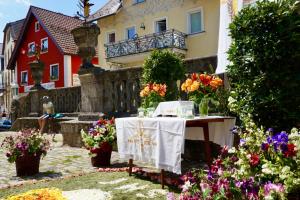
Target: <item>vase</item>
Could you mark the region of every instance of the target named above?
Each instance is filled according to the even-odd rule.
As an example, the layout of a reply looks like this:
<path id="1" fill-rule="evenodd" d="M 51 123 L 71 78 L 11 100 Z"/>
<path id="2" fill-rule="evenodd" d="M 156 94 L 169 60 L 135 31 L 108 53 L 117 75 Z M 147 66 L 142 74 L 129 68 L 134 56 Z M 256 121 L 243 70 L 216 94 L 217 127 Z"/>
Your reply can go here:
<path id="1" fill-rule="evenodd" d="M 31 176 L 39 173 L 39 168 L 41 155 L 40 153 L 38 154 L 33 155 L 28 153 L 25 153 L 24 155 L 17 158 L 16 161 L 16 170 L 17 176 Z"/>
<path id="2" fill-rule="evenodd" d="M 106 142 L 101 144 L 100 148 L 97 149 L 92 153 L 97 155 L 91 158 L 91 162 L 93 167 L 99 167 L 110 166 L 110 163 L 112 151 L 112 144 L 111 146 L 110 144 Z"/>
<path id="3" fill-rule="evenodd" d="M 199 105 L 199 112 L 200 116 L 204 117 L 207 116 L 208 116 L 209 105 L 208 107 L 209 99 L 207 98 L 202 98 L 202 99 Z"/>
<path id="4" fill-rule="evenodd" d="M 34 80 L 34 86 L 29 90 L 45 90 L 45 89 L 41 84 L 41 82 L 43 78 L 44 72 L 44 68 L 45 66 L 43 62 L 39 61 L 34 61 L 30 63 L 29 64 L 31 72 L 32 79 Z"/>

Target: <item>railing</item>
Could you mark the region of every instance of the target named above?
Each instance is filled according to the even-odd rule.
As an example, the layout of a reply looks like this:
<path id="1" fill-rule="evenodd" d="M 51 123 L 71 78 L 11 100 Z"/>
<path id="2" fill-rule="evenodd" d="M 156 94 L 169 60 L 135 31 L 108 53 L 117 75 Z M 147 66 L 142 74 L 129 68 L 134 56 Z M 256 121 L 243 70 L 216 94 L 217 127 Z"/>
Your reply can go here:
<path id="1" fill-rule="evenodd" d="M 184 50 L 186 50 L 186 43 L 185 39 L 187 35 L 179 31 L 172 29 L 173 30 L 168 30 L 164 32 L 151 34 L 140 37 L 136 37 L 133 39 L 126 40 L 115 43 L 109 44 L 105 44 L 106 50 L 106 59 L 134 54 L 141 53 L 153 50 L 153 49 L 172 48 L 176 48 Z"/>

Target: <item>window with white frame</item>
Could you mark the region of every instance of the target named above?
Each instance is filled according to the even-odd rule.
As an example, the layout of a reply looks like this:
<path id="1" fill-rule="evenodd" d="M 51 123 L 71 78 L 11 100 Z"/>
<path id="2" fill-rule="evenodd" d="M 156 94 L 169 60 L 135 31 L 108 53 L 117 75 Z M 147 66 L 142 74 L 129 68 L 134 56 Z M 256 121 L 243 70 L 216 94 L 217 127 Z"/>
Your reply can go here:
<path id="1" fill-rule="evenodd" d="M 167 29 L 167 23 L 166 19 L 162 19 L 155 22 L 155 31 L 156 33 L 160 33 L 166 31 Z"/>
<path id="2" fill-rule="evenodd" d="M 144 0 L 133 0 L 133 3 L 136 4 L 141 3 L 146 1 Z"/>
<path id="3" fill-rule="evenodd" d="M 127 28 L 126 31 L 126 39 L 134 39 L 134 38 L 136 34 L 136 32 L 135 27 L 129 27 L 131 28 Z"/>
<path id="4" fill-rule="evenodd" d="M 31 43 L 29 43 L 28 46 L 28 56 L 33 56 L 35 52 L 35 43 L 33 42 Z"/>
<path id="5" fill-rule="evenodd" d="M 116 39 L 116 35 L 115 32 L 110 32 L 112 33 L 108 33 L 107 36 L 107 43 L 115 43 Z"/>
<path id="6" fill-rule="evenodd" d="M 188 13 L 188 23 L 189 33 L 192 34 L 203 32 L 203 13 L 202 9 L 199 9 Z"/>
<path id="7" fill-rule="evenodd" d="M 21 74 L 21 84 L 24 85 L 28 84 L 28 71 L 22 71 Z"/>
<path id="8" fill-rule="evenodd" d="M 59 80 L 59 65 L 57 64 L 52 64 L 54 65 L 50 65 L 50 80 L 54 81 Z"/>
<path id="9" fill-rule="evenodd" d="M 40 25 L 38 21 L 36 22 L 35 23 L 35 32 L 38 32 L 40 29 Z"/>
<path id="10" fill-rule="evenodd" d="M 44 52 L 48 52 L 48 38 L 44 38 L 42 39 L 41 40 L 41 52 L 46 53 Z"/>

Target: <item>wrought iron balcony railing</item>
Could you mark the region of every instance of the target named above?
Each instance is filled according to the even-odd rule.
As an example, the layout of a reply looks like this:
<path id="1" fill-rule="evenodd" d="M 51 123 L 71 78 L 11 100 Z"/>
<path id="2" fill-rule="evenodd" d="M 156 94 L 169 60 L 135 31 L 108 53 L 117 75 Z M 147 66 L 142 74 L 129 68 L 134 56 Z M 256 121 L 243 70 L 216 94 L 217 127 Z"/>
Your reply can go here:
<path id="1" fill-rule="evenodd" d="M 129 55 L 133 54 L 142 53 L 153 50 L 153 49 L 174 48 L 180 49 L 182 50 L 186 50 L 186 44 L 185 37 L 186 39 L 186 34 L 182 33 L 173 29 L 172 30 L 168 30 L 164 32 L 151 34 L 139 37 L 135 37 L 134 39 L 125 40 L 118 42 L 109 44 L 105 44 L 106 50 L 106 57 L 107 59 L 112 58 Z"/>

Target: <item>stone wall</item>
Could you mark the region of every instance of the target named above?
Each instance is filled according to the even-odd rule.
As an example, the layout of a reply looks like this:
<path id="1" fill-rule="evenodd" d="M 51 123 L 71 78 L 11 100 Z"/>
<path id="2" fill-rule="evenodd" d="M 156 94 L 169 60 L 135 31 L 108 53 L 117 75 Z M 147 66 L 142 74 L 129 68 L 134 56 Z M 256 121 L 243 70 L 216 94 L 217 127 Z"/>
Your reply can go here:
<path id="1" fill-rule="evenodd" d="M 47 90 L 39 91 L 33 91 L 19 98 L 19 107 L 16 112 L 17 112 L 17 117 L 39 116 L 43 113 L 42 107 L 42 103 L 41 101 L 42 97 L 46 95 L 49 96 L 52 101 L 54 105 L 55 111 L 57 113 L 72 113 L 77 112 L 80 110 L 81 100 L 81 88 L 79 87 L 72 87 L 68 88 L 63 88 Z"/>

